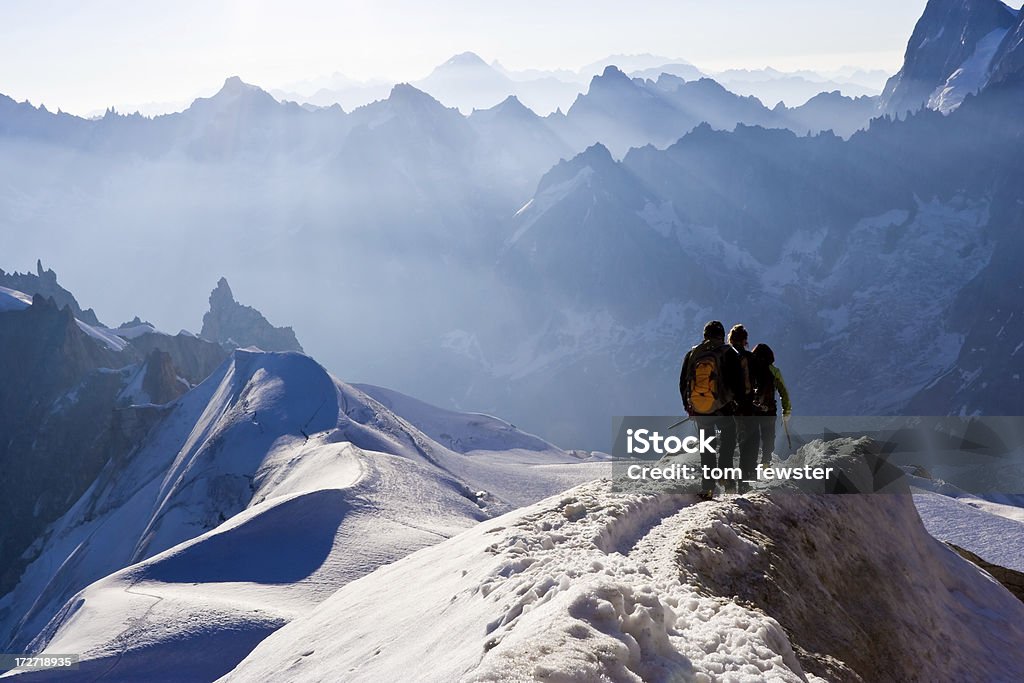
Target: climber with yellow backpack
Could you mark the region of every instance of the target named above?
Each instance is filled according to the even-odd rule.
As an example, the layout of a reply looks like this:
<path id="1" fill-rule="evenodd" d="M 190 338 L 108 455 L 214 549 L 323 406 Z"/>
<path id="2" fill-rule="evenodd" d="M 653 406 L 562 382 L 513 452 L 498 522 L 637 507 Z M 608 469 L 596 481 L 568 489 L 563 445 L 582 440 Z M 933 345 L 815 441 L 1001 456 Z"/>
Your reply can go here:
<path id="1" fill-rule="evenodd" d="M 737 400 L 744 394 L 738 353 L 726 343 L 724 325 L 718 320 L 707 322 L 704 328 L 704 340 L 685 354 L 680 375 L 679 388 L 685 410 L 699 429 L 716 434 L 717 460 L 714 453 L 701 452 L 701 465 L 705 468 L 732 468 L 737 435 L 737 429 L 734 416 L 737 410 Z M 716 483 L 722 483 L 726 489 L 735 489 L 735 482 L 722 481 L 702 477 L 702 493 L 707 496 L 713 492 Z"/>

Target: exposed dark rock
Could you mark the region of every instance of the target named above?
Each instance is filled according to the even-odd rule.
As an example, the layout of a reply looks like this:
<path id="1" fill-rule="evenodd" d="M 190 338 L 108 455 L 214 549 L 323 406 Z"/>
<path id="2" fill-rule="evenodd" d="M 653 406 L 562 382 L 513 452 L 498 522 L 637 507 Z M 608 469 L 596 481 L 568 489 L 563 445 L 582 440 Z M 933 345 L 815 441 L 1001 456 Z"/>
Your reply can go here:
<path id="1" fill-rule="evenodd" d="M 979 42 L 993 31 L 1010 28 L 1015 22 L 1015 13 L 999 0 L 930 0 L 916 25 L 907 47 L 902 69 L 887 82 L 880 101 L 880 108 L 883 112 L 899 115 L 919 109 L 928 101 L 929 96 L 951 76 L 975 51 Z"/>
<path id="2" fill-rule="evenodd" d="M 943 554 L 921 525 L 911 495 L 851 496 L 777 494 L 740 498 L 713 511 L 715 518 L 703 533 L 690 531 L 679 544 L 676 559 L 683 582 L 703 586 L 709 593 L 752 605 L 778 621 L 787 634 L 804 671 L 830 681 L 920 681 L 920 662 L 939 663 L 948 670 L 947 680 L 984 680 L 971 675 L 971 665 L 935 645 L 943 637 L 931 632 L 923 639 L 919 632 L 923 624 L 935 624 L 950 610 L 960 609 L 955 574 L 945 572 L 943 583 L 931 584 L 933 576 L 920 577 L 921 563 L 941 563 Z M 719 542 L 711 529 L 730 528 L 730 545 L 744 548 L 738 562 L 727 561 L 721 553 L 705 550 Z M 821 609 L 828 604 L 833 615 L 823 617 Z"/>
<path id="3" fill-rule="evenodd" d="M 210 310 L 204 315 L 201 336 L 224 344 L 232 348 L 254 346 L 266 351 L 303 351 L 291 327 L 275 327 L 255 308 L 238 303 L 234 298 L 226 279 L 222 277 L 210 296 Z"/>
<path id="4" fill-rule="evenodd" d="M 996 87 L 1014 84 L 1019 85 L 1024 79 L 1024 13 L 1018 13 L 1017 25 L 1007 32 L 992 62 L 992 70 L 989 81 L 990 86 Z"/>
<path id="5" fill-rule="evenodd" d="M 48 524 L 60 516 L 83 492 L 116 449 L 111 450 L 110 429 L 114 403 L 123 386 L 124 373 L 108 368 L 118 368 L 131 363 L 131 355 L 112 351 L 83 332 L 76 323 L 71 307 L 59 308 L 52 299 L 36 294 L 30 308 L 0 313 L 0 352 L 5 360 L 0 365 L 0 455 L 0 520 L 0 595 L 12 585 L 26 563 L 22 555 Z"/>
<path id="6" fill-rule="evenodd" d="M 961 556 L 979 567 L 989 574 L 1020 600 L 1024 602 L 1024 573 L 994 564 L 985 560 L 974 553 L 952 543 L 946 542 L 950 547 Z"/>
<path id="7" fill-rule="evenodd" d="M 164 407 L 207 377 L 228 355 L 220 345 L 185 333 L 174 336 L 154 332 L 134 337 L 122 351 L 115 351 L 85 333 L 76 322 L 74 296 L 59 287 L 66 305 L 60 306 L 50 297 L 36 292 L 29 308 L 0 313 L 0 423 L 0 520 L 0 596 L 16 582 L 25 566 L 33 560 L 32 543 L 81 496 L 108 461 L 127 458 L 148 433 L 173 407 Z M 141 387 L 152 404 L 125 406 L 119 397 L 141 366 L 143 373 Z M 25 284 L 56 288 L 56 275 L 39 267 L 39 275 L 15 275 L 17 282 L 5 282 L 26 289 Z"/>
<path id="8" fill-rule="evenodd" d="M 170 354 L 155 347 L 147 357 L 145 364 L 145 372 L 142 382 L 143 391 L 149 396 L 152 403 L 157 404 L 165 404 L 174 400 L 187 391 L 187 387 L 178 377 L 175 365 Z"/>
<path id="9" fill-rule="evenodd" d="M 140 357 L 148 357 L 155 349 L 169 354 L 178 375 L 188 381 L 190 385 L 197 385 L 209 376 L 228 356 L 228 352 L 220 344 L 185 333 L 180 333 L 174 336 L 157 332 L 137 336 L 129 341 L 129 347 L 137 352 Z"/>
<path id="10" fill-rule="evenodd" d="M 104 435 L 104 444 L 113 461 L 121 461 L 127 458 L 157 424 L 173 410 L 173 406 L 161 405 L 142 405 L 114 409 L 111 414 L 109 426 Z"/>

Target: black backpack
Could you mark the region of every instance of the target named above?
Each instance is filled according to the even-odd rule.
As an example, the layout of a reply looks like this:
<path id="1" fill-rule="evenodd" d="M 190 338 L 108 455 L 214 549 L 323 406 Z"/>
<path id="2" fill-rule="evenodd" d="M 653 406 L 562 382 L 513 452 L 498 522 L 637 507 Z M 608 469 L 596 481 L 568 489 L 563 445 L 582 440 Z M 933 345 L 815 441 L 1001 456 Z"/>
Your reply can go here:
<path id="1" fill-rule="evenodd" d="M 754 408 L 760 413 L 770 413 L 775 405 L 775 394 L 776 390 L 774 376 L 770 368 L 774 358 L 770 350 L 760 348 L 764 345 L 757 345 L 751 355 L 753 362 L 751 369 L 751 379 L 754 385 Z"/>

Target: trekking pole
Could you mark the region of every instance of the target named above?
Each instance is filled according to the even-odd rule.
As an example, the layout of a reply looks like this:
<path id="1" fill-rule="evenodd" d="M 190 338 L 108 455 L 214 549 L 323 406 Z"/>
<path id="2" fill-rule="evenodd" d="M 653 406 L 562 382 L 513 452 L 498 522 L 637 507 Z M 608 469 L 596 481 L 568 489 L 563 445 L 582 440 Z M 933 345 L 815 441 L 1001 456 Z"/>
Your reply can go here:
<path id="1" fill-rule="evenodd" d="M 693 418 L 691 417 L 687 417 L 673 424 L 666 429 L 670 430 L 673 429 L 691 420 Z"/>
<path id="2" fill-rule="evenodd" d="M 783 421 L 784 429 L 787 439 L 788 446 L 791 452 L 792 450 L 792 443 L 790 433 L 788 427 L 788 422 L 784 417 Z"/>

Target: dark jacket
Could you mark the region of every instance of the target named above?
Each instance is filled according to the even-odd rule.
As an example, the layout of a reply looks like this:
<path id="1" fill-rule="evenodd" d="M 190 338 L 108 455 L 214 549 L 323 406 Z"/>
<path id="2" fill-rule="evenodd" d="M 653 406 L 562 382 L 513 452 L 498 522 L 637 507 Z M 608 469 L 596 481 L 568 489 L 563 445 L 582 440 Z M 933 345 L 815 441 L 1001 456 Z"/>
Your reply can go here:
<path id="1" fill-rule="evenodd" d="M 691 358 L 698 349 L 709 346 L 713 348 L 726 347 L 721 352 L 721 367 L 723 376 L 723 385 L 731 391 L 733 397 L 741 397 L 744 393 L 741 369 L 737 352 L 721 338 L 717 339 L 707 340 L 689 350 L 684 358 L 680 374 L 679 387 L 684 407 L 688 414 L 692 414 L 686 389 L 687 381 L 689 376 Z M 716 415 L 736 415 L 736 404 L 733 402 L 723 407 Z"/>
<path id="2" fill-rule="evenodd" d="M 737 406 L 737 415 L 750 416 L 757 414 L 754 407 L 755 395 L 755 387 L 759 363 L 752 352 L 744 348 L 731 347 L 736 351 L 739 364 L 739 382 L 740 390 L 735 394 Z"/>
<path id="3" fill-rule="evenodd" d="M 775 365 L 765 365 L 762 361 L 757 369 L 756 386 L 756 402 L 755 407 L 756 413 L 768 416 L 778 416 L 778 405 L 775 398 L 776 392 L 780 396 L 784 415 L 789 415 L 791 411 L 791 403 L 788 391 L 781 373 Z"/>
<path id="4" fill-rule="evenodd" d="M 778 407 L 775 398 L 777 392 L 781 398 L 784 416 L 790 415 L 792 406 L 787 388 L 783 380 L 781 372 L 774 364 L 775 358 L 774 353 L 768 345 L 763 343 L 755 346 L 752 353 L 757 362 L 755 368 L 754 380 L 755 388 L 755 409 L 758 414 L 769 416 L 777 416 Z"/>

